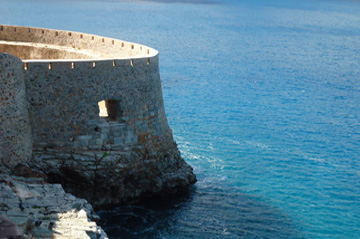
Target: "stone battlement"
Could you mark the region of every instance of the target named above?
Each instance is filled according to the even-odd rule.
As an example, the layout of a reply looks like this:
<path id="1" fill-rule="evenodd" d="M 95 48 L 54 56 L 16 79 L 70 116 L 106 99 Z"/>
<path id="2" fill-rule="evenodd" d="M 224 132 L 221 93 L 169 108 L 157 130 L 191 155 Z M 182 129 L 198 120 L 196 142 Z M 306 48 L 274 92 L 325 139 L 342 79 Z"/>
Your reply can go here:
<path id="1" fill-rule="evenodd" d="M 25 63 L 38 62 L 41 60 L 41 62 L 72 62 L 88 60 L 110 60 L 120 60 L 125 61 L 131 64 L 131 59 L 142 59 L 140 62 L 148 63 L 148 60 L 159 55 L 157 50 L 141 45 L 133 43 L 110 38 L 103 37 L 95 35 L 76 32 L 37 28 L 0 25 L 0 52 L 6 52 L 17 56 L 22 59 Z"/>
<path id="2" fill-rule="evenodd" d="M 12 168 L 19 164 L 35 161 L 52 172 L 44 172 L 51 178 L 75 194 L 81 184 L 86 190 L 79 194 L 91 201 L 99 201 L 93 190 L 99 189 L 98 178 L 103 176 L 109 180 L 109 185 L 102 185 L 105 199 L 98 204 L 118 203 L 139 196 L 143 193 L 149 194 L 194 183 L 196 180 L 191 168 L 181 159 L 165 115 L 159 71 L 158 52 L 152 48 L 129 42 L 83 33 L 38 28 L 0 25 L 0 157 L 2 164 Z M 123 169 L 143 170 L 140 177 L 132 172 L 131 177 L 147 179 L 146 183 L 136 188 L 132 182 L 129 188 L 126 184 L 130 176 Z M 145 160 L 153 172 L 146 173 L 147 168 L 139 167 L 141 160 Z M 145 186 L 155 180 L 151 190 Z M 178 178 L 175 174 L 177 170 L 182 173 Z M 165 171 L 168 175 L 168 180 L 162 176 Z M 160 168 L 156 169 L 157 164 L 161 164 Z M 117 189 L 118 195 L 113 194 Z M 119 172 L 125 173 L 119 176 Z"/>

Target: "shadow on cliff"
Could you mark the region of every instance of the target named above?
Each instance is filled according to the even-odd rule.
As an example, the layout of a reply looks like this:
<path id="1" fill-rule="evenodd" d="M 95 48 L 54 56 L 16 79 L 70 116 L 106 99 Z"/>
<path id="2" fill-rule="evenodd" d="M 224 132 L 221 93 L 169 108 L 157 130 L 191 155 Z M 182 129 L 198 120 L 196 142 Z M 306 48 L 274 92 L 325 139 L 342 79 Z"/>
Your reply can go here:
<path id="1" fill-rule="evenodd" d="M 181 196 L 163 197 L 154 198 L 132 205 L 118 207 L 111 210 L 105 210 L 97 212 L 101 218 L 101 225 L 111 239 L 126 238 L 242 238 L 302 238 L 299 232 L 297 231 L 290 218 L 271 206 L 250 195 L 233 192 L 233 189 L 213 188 L 201 188 L 195 186 L 186 194 Z"/>
<path id="2" fill-rule="evenodd" d="M 96 221 L 100 218 L 95 214 L 91 205 L 84 199 L 77 198 L 70 194 L 65 192 L 60 184 L 48 184 L 43 180 L 44 175 L 34 167 L 30 168 L 24 164 L 18 164 L 11 172 L 11 169 L 0 164 L 0 238 L 10 238 L 8 239 L 24 238 L 90 238 L 94 239 L 105 238 L 106 235 L 101 228 L 97 226 Z"/>

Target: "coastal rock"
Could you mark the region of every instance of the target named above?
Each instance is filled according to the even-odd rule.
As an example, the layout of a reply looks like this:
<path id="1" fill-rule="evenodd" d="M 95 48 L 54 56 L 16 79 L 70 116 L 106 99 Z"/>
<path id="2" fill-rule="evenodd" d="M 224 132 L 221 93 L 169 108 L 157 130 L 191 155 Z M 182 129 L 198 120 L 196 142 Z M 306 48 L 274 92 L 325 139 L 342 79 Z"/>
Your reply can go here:
<path id="1" fill-rule="evenodd" d="M 8 220 L 0 215 L 0 238 L 21 238 L 22 236 L 22 234 L 16 224 Z"/>
<path id="2" fill-rule="evenodd" d="M 34 151 L 33 156 L 35 161 L 31 162 L 42 166 L 48 182 L 62 184 L 67 192 L 70 192 L 78 197 L 87 199 L 92 205 L 98 208 L 132 202 L 136 201 L 143 197 L 148 197 L 161 194 L 173 194 L 186 190 L 188 186 L 196 182 L 196 177 L 191 167 L 181 158 L 180 154 L 175 145 L 173 151 L 163 155 L 144 155 L 140 152 L 99 151 L 88 152 L 80 151 L 74 151 L 70 153 L 59 152 L 54 149 L 46 152 L 40 152 Z"/>
<path id="3" fill-rule="evenodd" d="M 85 199 L 79 199 L 68 193 L 65 193 L 61 185 L 57 184 L 48 184 L 41 180 L 35 179 L 18 177 L 0 174 L 0 197 L 2 201 L 0 204 L 0 238 L 56 238 L 63 239 L 78 238 L 103 239 L 108 238 L 105 232 L 96 223 L 93 219 L 98 219 L 98 217 L 94 212 L 91 205 Z"/>

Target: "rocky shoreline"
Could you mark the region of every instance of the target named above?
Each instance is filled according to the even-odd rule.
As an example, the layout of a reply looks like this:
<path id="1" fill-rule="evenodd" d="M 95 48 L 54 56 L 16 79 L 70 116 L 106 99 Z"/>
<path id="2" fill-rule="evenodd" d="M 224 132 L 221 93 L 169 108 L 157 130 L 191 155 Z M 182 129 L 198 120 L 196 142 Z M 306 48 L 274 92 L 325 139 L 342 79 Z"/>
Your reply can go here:
<path id="1" fill-rule="evenodd" d="M 106 234 L 97 223 L 99 219 L 92 207 L 97 209 L 130 203 L 155 195 L 180 193 L 196 182 L 196 177 L 191 167 L 181 157 L 175 144 L 174 150 L 162 155 L 153 155 L 134 152 L 110 152 L 80 151 L 68 153 L 54 149 L 38 152 L 34 150 L 32 159 L 26 163 L 19 163 L 14 167 L 0 166 L 0 238 L 78 238 L 103 239 L 108 238 Z"/>
<path id="2" fill-rule="evenodd" d="M 41 178 L 28 178 L 11 175 L 10 170 L 4 167 L 0 167 L 0 238 L 22 238 L 26 239 L 35 238 L 79 238 L 102 239 L 108 238 L 105 232 L 96 223 L 99 219 L 92 207 L 86 200 L 77 198 L 71 194 L 65 192 L 60 184 L 48 184 Z"/>
<path id="3" fill-rule="evenodd" d="M 162 154 L 149 152 L 129 151 L 124 150 L 120 151 L 98 150 L 100 151 L 78 151 L 66 152 L 56 149 L 50 149 L 39 151 L 33 150 L 33 159 L 27 163 L 18 164 L 12 171 L 19 176 L 29 177 L 31 175 L 44 178 L 45 182 L 60 184 L 64 187 L 64 190 L 80 198 L 84 198 L 96 209 L 100 209 L 106 207 L 135 202 L 142 198 L 150 197 L 156 195 L 178 193 L 186 189 L 197 181 L 194 173 L 192 167 L 187 164 L 181 156 L 174 142 L 174 147 Z"/>

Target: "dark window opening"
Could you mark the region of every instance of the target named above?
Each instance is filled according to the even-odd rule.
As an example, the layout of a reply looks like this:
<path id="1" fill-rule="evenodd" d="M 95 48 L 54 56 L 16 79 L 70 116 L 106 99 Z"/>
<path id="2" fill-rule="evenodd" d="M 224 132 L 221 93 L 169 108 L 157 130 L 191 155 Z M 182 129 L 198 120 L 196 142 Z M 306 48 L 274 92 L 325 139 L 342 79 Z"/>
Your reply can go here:
<path id="1" fill-rule="evenodd" d="M 105 100 L 98 102 L 99 108 L 99 116 L 105 118 L 110 121 L 121 121 L 122 119 L 122 113 L 123 113 L 121 108 L 120 103 L 118 100 L 108 99 L 106 100 Z"/>

